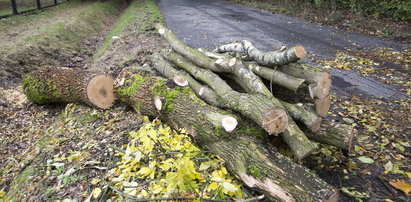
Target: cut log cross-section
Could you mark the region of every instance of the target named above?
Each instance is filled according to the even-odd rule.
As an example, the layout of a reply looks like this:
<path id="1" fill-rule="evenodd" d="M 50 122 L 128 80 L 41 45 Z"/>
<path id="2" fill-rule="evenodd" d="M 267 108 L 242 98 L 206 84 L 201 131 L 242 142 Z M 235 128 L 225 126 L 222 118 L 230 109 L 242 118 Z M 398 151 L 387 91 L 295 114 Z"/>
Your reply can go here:
<path id="1" fill-rule="evenodd" d="M 131 106 L 140 106 L 141 112 L 150 112 L 154 107 L 153 99 L 145 99 L 160 96 L 166 98 L 164 107 L 158 112 L 160 119 L 175 129 L 183 128 L 192 136 L 194 141 L 208 150 L 224 159 L 228 170 L 247 185 L 264 194 L 267 199 L 271 201 L 338 201 L 338 193 L 335 189 L 302 166 L 294 163 L 289 159 L 281 155 L 272 148 L 266 147 L 262 141 L 257 138 L 264 131 L 255 126 L 242 120 L 236 115 L 212 106 L 206 104 L 197 98 L 189 88 L 183 88 L 176 85 L 168 85 L 168 81 L 159 77 L 146 77 L 141 75 L 125 78 L 124 86 L 120 86 L 119 93 L 120 98 L 128 99 Z M 231 117 L 236 119 L 238 123 L 235 129 L 229 133 L 224 131 L 220 117 Z M 156 115 L 157 113 L 151 113 L 143 115 Z M 125 98 L 121 92 L 127 92 Z"/>
<path id="2" fill-rule="evenodd" d="M 99 108 L 106 109 L 112 106 L 115 99 L 113 88 L 114 81 L 112 77 L 105 74 L 93 73 L 65 68 L 55 68 L 53 69 L 46 69 L 34 71 L 27 75 L 24 80 L 22 85 L 23 91 L 29 100 L 35 103 L 41 104 L 62 103 L 78 103 L 85 104 Z"/>

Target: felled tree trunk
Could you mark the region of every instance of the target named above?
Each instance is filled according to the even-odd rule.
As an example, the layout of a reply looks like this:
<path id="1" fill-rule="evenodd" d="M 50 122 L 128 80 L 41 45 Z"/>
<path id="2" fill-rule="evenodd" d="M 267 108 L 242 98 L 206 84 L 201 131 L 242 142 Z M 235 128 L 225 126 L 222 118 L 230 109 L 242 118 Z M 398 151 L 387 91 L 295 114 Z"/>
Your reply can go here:
<path id="1" fill-rule="evenodd" d="M 304 47 L 299 45 L 291 48 L 275 51 L 264 52 L 254 47 L 250 41 L 244 40 L 245 41 L 218 46 L 213 52 L 240 52 L 244 53 L 252 60 L 256 61 L 258 64 L 266 66 L 273 67 L 277 65 L 282 65 L 292 63 L 297 61 L 305 57 L 306 53 Z"/>
<path id="2" fill-rule="evenodd" d="M 80 103 L 104 109 L 111 107 L 115 99 L 113 91 L 113 85 L 114 81 L 111 76 L 104 74 L 99 74 L 65 68 L 55 68 L 51 69 L 45 69 L 34 71 L 27 75 L 24 80 L 22 85 L 23 91 L 29 100 L 35 103 L 41 104 L 60 103 Z"/>
<path id="3" fill-rule="evenodd" d="M 320 98 L 324 98 L 329 95 L 329 91 L 331 86 L 331 74 L 326 71 L 314 66 L 308 64 L 300 63 L 293 63 L 291 64 L 279 66 L 280 70 L 285 73 L 292 76 L 299 78 L 303 78 L 308 85 L 309 90 L 311 98 L 316 99 Z"/>
<path id="4" fill-rule="evenodd" d="M 271 148 L 267 147 L 255 137 L 264 132 L 258 128 L 243 121 L 238 117 L 220 109 L 206 104 L 201 100 L 188 88 L 179 87 L 173 82 L 157 77 L 147 77 L 140 75 L 135 75 L 125 78 L 124 85 L 119 87 L 119 98 L 126 100 L 135 109 L 139 109 L 144 114 L 154 116 L 158 115 L 161 120 L 175 129 L 184 128 L 193 138 L 196 143 L 208 149 L 225 160 L 227 168 L 240 180 L 249 186 L 264 194 L 268 200 L 279 201 L 338 201 L 338 193 L 335 189 L 303 167 L 294 163 Z M 222 127 L 221 123 L 215 120 L 223 116 L 235 117 L 239 122 L 239 126 L 230 133 L 226 132 Z M 159 110 L 155 105 L 156 97 L 160 97 L 164 106 Z"/>

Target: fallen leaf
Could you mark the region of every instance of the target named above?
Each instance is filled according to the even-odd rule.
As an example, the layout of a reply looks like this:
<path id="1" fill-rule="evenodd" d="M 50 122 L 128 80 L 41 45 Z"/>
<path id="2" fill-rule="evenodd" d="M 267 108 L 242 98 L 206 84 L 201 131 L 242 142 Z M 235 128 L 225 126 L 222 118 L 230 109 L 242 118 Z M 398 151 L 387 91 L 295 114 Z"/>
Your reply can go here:
<path id="1" fill-rule="evenodd" d="M 358 161 L 359 160 L 364 163 L 368 163 L 369 164 L 374 162 L 374 160 L 370 158 L 365 156 L 360 156 L 362 157 L 358 157 Z"/>
<path id="2" fill-rule="evenodd" d="M 393 165 L 391 161 L 388 161 L 384 166 L 385 170 L 389 172 L 390 171 L 393 169 Z"/>
<path id="3" fill-rule="evenodd" d="M 95 188 L 92 193 L 93 197 L 93 198 L 97 198 L 100 194 L 102 190 L 99 188 Z"/>
<path id="4" fill-rule="evenodd" d="M 410 191 L 411 193 L 411 185 L 404 182 L 404 180 L 393 180 L 389 181 L 389 184 L 398 189 L 402 191 L 407 195 L 408 195 Z"/>

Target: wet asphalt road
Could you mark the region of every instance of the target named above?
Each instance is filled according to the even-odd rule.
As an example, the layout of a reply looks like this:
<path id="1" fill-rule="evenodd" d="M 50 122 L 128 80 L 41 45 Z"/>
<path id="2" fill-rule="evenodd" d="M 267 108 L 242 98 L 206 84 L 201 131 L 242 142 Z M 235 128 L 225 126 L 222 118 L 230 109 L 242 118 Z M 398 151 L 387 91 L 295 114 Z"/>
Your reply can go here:
<path id="1" fill-rule="evenodd" d="M 206 47 L 204 48 L 212 49 L 218 45 L 237 40 L 250 40 L 255 46 L 264 50 L 274 50 L 283 45 L 291 46 L 299 44 L 303 45 L 307 51 L 323 58 L 331 58 L 337 50 L 342 50 L 349 48 L 356 50 L 374 46 L 398 49 L 404 48 L 406 46 L 392 41 L 387 41 L 376 38 L 340 30 L 331 27 L 319 25 L 298 19 L 243 6 L 220 0 L 160 0 L 159 5 L 166 19 L 167 26 L 181 39 L 189 45 L 195 48 Z M 392 86 L 383 84 L 372 78 L 366 77 L 350 72 L 337 69 L 331 69 L 330 71 L 333 76 L 333 90 L 343 95 L 358 94 L 362 95 L 397 99 L 406 95 L 398 91 Z"/>

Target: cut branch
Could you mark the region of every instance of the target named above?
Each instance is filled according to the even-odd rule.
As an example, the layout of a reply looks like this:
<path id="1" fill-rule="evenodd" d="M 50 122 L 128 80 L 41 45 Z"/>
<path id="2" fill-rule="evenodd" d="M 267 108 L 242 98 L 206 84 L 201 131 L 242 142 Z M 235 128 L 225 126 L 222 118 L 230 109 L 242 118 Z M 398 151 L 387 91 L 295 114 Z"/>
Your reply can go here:
<path id="1" fill-rule="evenodd" d="M 264 52 L 254 47 L 250 41 L 245 40 L 241 42 L 237 42 L 220 46 L 213 51 L 218 53 L 227 52 L 241 52 L 247 54 L 247 56 L 258 63 L 258 64 L 266 66 L 273 67 L 277 65 L 283 65 L 295 62 L 305 57 L 306 53 L 304 47 L 299 45 L 288 49 L 280 50 L 276 51 Z"/>
<path id="2" fill-rule="evenodd" d="M 104 109 L 111 107 L 115 99 L 113 88 L 114 81 L 111 76 L 104 74 L 99 74 L 65 68 L 55 68 L 53 69 L 46 69 L 34 71 L 26 76 L 22 84 L 23 90 L 29 100 L 39 104 L 62 103 L 80 103 Z"/>
<path id="3" fill-rule="evenodd" d="M 246 122 L 242 121 L 235 115 L 209 105 L 196 98 L 192 91 L 178 86 L 168 87 L 166 80 L 158 77 L 146 77 L 139 75 L 125 78 L 124 86 L 121 86 L 118 92 L 127 92 L 131 89 L 135 90 L 131 95 L 119 94 L 120 99 L 127 99 L 131 101 L 132 106 L 140 106 L 141 111 L 148 112 L 154 108 L 154 101 L 144 98 L 152 98 L 156 95 L 166 98 L 166 104 L 159 113 L 160 119 L 175 129 L 183 128 L 192 135 L 194 141 L 224 159 L 228 170 L 241 180 L 248 186 L 253 188 L 266 196 L 267 200 L 276 201 L 338 201 L 338 193 L 335 189 L 303 167 L 294 163 L 271 148 L 266 146 L 259 140 L 253 136 L 265 132 Z M 235 134 L 226 133 L 214 119 L 215 114 L 234 117 L 239 120 L 238 129 L 232 132 Z M 245 131 L 257 131 L 252 133 Z"/>

